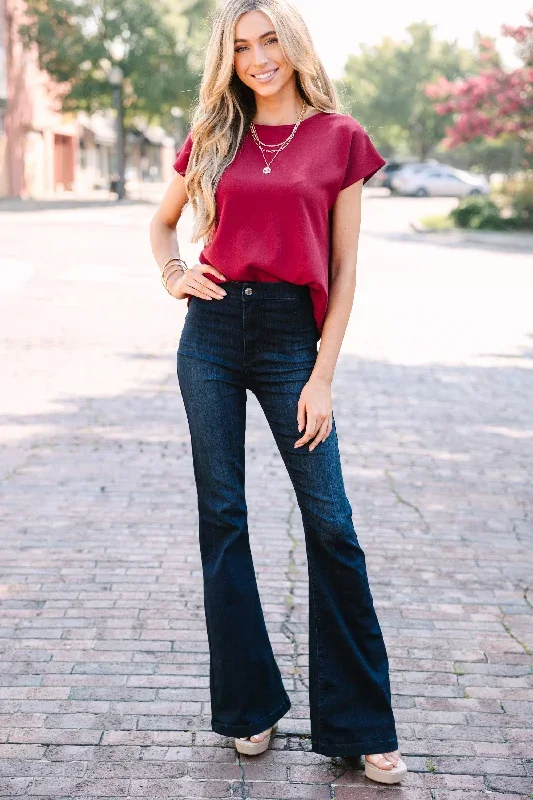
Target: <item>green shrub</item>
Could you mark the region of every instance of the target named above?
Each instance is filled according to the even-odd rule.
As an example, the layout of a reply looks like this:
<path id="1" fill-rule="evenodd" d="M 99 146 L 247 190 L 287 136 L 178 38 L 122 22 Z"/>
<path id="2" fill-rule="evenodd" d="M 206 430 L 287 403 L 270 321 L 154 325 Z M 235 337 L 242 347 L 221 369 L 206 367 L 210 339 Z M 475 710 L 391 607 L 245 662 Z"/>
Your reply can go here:
<path id="1" fill-rule="evenodd" d="M 460 200 L 456 208 L 450 212 L 450 217 L 457 227 L 481 230 L 506 231 L 533 231 L 533 180 L 529 179 L 518 182 L 508 182 L 498 194 L 490 197 L 484 196 L 468 196 Z"/>
<path id="2" fill-rule="evenodd" d="M 478 218 L 500 218 L 500 214 L 498 206 L 489 198 L 485 196 L 467 196 L 460 201 L 457 207 L 450 212 L 450 214 L 454 221 L 457 227 L 465 228 L 474 227 L 479 228 L 479 224 L 473 224 L 474 220 Z"/>
<path id="3" fill-rule="evenodd" d="M 502 231 L 515 230 L 516 228 L 515 220 L 512 218 L 505 218 L 501 217 L 499 211 L 494 212 L 493 210 L 489 209 L 471 218 L 469 227 L 472 229 L 494 231 Z"/>
<path id="4" fill-rule="evenodd" d="M 511 205 L 513 213 L 517 222 L 517 227 L 527 230 L 533 230 L 533 181 L 524 185 L 511 196 Z"/>

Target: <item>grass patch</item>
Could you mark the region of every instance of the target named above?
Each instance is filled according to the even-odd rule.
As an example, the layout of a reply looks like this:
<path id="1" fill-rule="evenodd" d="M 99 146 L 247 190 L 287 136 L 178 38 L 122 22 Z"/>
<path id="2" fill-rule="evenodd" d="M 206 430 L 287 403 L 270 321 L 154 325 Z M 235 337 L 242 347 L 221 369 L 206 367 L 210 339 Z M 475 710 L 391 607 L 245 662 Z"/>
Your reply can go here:
<path id="1" fill-rule="evenodd" d="M 424 217 L 420 219 L 420 223 L 426 230 L 450 230 L 455 228 L 454 220 L 450 216 L 444 215 L 429 215 L 431 216 Z"/>

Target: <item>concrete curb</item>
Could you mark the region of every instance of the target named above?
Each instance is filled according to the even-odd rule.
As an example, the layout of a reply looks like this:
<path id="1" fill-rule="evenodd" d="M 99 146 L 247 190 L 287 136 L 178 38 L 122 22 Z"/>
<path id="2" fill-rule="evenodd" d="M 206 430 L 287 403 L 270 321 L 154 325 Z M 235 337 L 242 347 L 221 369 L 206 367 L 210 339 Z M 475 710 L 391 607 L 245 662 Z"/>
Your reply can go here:
<path id="1" fill-rule="evenodd" d="M 122 200 L 118 200 L 117 196 L 106 189 L 94 190 L 83 193 L 68 193 L 47 196 L 26 198 L 14 197 L 0 197 L 0 212 L 33 212 L 37 211 L 75 209 L 107 206 L 112 207 L 123 207 L 142 204 L 152 204 L 160 202 L 167 187 L 163 182 L 152 182 L 133 185 L 127 185 L 127 196 Z"/>
<path id="2" fill-rule="evenodd" d="M 445 241 L 452 244 L 470 243 L 488 245 L 498 249 L 509 249 L 533 253 L 533 233 L 480 231 L 461 229 L 444 230 L 440 229 L 428 229 L 421 226 L 419 222 L 411 221 L 410 226 L 415 233 L 423 235 L 429 241 Z"/>

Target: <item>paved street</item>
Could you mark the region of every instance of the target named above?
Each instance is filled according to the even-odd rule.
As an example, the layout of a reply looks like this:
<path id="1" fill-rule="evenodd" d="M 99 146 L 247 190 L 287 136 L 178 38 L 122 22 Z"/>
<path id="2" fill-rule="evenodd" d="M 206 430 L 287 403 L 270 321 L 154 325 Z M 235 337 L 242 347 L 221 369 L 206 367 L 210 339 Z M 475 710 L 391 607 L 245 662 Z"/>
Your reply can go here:
<path id="1" fill-rule="evenodd" d="M 175 353 L 187 305 L 165 294 L 149 248 L 148 225 L 156 206 L 138 202 L 26 211 L 0 209 L 1 474 L 0 639 L 0 798 L 237 798 L 245 800 L 376 800 L 385 795 L 392 800 L 514 800 L 533 797 L 533 496 L 531 461 L 533 442 L 533 267 L 530 255 L 484 245 L 429 241 L 410 231 L 409 220 L 451 208 L 454 200 L 388 198 L 378 190 L 366 190 L 355 304 L 333 383 L 333 400 L 346 485 L 390 659 L 393 698 L 401 747 L 411 771 L 401 787 L 381 789 L 344 761 L 311 753 L 308 708 L 307 568 L 301 519 L 290 482 L 257 400 L 249 394 L 246 453 L 251 542 L 262 602 L 273 646 L 292 704 L 268 753 L 238 758 L 231 741 L 210 731 L 209 666 L 190 441 L 175 371 Z M 187 213 L 177 227 L 182 255 L 192 265 L 201 248 L 187 243 L 191 223 Z"/>

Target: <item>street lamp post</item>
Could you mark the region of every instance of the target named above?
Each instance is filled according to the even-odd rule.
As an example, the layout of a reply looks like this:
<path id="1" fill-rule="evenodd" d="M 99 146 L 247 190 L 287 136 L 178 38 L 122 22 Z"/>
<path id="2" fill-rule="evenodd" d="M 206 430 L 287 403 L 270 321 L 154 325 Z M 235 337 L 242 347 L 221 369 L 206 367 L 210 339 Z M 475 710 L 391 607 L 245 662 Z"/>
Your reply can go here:
<path id="1" fill-rule="evenodd" d="M 183 133 L 184 118 L 182 109 L 178 107 L 171 107 L 171 114 L 174 119 L 175 135 L 175 148 L 179 147 L 182 143 Z"/>
<path id="2" fill-rule="evenodd" d="M 108 78 L 113 90 L 113 101 L 117 114 L 117 143 L 116 148 L 118 179 L 117 193 L 119 201 L 125 198 L 125 174 L 124 141 L 123 110 L 122 94 L 123 72 L 121 68 L 117 66 L 113 66 L 108 74 Z"/>

